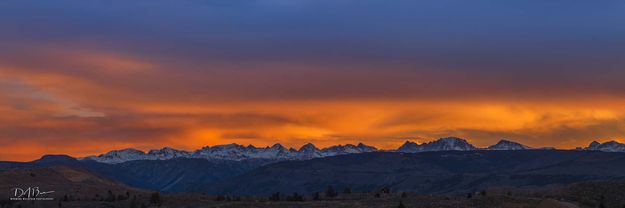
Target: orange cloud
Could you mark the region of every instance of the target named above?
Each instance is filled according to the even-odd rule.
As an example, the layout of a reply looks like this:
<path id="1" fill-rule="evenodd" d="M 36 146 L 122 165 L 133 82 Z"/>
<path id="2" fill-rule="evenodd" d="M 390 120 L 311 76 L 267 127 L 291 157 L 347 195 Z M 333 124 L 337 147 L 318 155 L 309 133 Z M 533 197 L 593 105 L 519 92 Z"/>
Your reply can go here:
<path id="1" fill-rule="evenodd" d="M 486 146 L 504 137 L 533 146 L 556 146 L 564 149 L 582 146 L 595 139 L 620 139 L 625 135 L 625 100 L 617 94 L 568 93 L 566 89 L 553 89 L 563 94 L 552 93 L 538 94 L 536 89 L 529 87 L 526 92 L 516 92 L 514 88 L 489 77 L 468 82 L 459 74 L 425 71 L 421 74 L 401 71 L 392 72 L 370 69 L 356 72 L 352 70 L 315 70 L 314 65 L 266 63 L 231 65 L 220 63 L 208 66 L 200 65 L 176 68 L 186 64 L 158 62 L 154 59 L 95 50 L 61 50 L 43 49 L 29 57 L 43 62 L 38 64 L 12 60 L 0 60 L 0 160 L 33 160 L 44 154 L 59 153 L 81 156 L 96 154 L 115 149 L 132 147 L 146 150 L 166 146 L 191 150 L 204 146 L 236 142 L 264 147 L 278 142 L 296 148 L 310 141 L 322 147 L 337 144 L 362 142 L 388 149 L 395 148 L 406 140 L 428 141 L 443 136 L 460 136 L 479 146 Z M 489 91 L 490 87 L 499 85 L 503 88 Z M 432 80 L 454 81 L 441 84 Z M 263 70 L 251 70 L 255 65 Z"/>

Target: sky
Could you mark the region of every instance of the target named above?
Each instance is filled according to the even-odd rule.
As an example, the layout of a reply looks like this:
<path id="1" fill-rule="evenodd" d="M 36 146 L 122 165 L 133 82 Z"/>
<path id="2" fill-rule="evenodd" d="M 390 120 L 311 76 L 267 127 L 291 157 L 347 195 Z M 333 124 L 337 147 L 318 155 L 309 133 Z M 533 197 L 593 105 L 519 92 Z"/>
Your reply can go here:
<path id="1" fill-rule="evenodd" d="M 47 154 L 67 154 L 78 157 L 97 154 L 120 148 L 155 149 L 167 146 L 187 150 L 227 143 L 251 144 L 262 147 L 277 143 L 296 148 L 310 142 L 320 147 L 359 142 L 387 149 L 396 148 L 407 140 L 421 143 L 449 136 L 461 137 L 481 148 L 505 138 L 535 147 L 548 146 L 567 148 L 586 146 L 593 140 L 625 142 L 625 26 L 625 2 L 613 0 L 599 1 L 563 0 L 548 1 L 442 0 L 405 1 L 339 0 L 61 0 L 52 1 L 0 0 L 0 160 L 29 161 Z"/>

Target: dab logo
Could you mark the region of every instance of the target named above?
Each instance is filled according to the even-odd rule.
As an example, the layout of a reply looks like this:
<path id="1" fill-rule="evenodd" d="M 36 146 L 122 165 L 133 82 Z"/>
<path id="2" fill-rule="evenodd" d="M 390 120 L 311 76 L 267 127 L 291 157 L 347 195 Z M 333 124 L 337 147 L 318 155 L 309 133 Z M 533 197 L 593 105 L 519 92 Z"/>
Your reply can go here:
<path id="1" fill-rule="evenodd" d="M 48 195 L 55 192 L 56 191 L 41 191 L 39 187 L 37 186 L 33 186 L 35 187 L 14 188 L 12 189 L 14 194 L 14 197 L 9 199 L 11 200 L 18 201 L 24 201 L 45 200 L 54 200 L 54 199 L 50 197 L 46 197 L 46 195 Z"/>

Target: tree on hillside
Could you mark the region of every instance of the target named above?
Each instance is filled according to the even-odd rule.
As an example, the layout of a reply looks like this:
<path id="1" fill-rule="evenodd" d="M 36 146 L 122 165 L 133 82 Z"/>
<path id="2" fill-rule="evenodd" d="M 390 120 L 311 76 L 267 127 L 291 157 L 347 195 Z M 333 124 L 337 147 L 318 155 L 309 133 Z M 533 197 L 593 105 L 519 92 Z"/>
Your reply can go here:
<path id="1" fill-rule="evenodd" d="M 151 205 L 155 205 L 159 207 L 162 205 L 162 200 L 160 195 L 159 192 L 155 192 L 151 194 L 150 199 L 150 203 Z"/>
<path id="2" fill-rule="evenodd" d="M 329 198 L 334 198 L 338 196 L 338 194 L 336 190 L 331 186 L 328 186 L 325 192 L 325 196 Z"/>
<path id="3" fill-rule="evenodd" d="M 269 198 L 269 201 L 280 201 L 280 192 L 275 192 L 277 193 L 273 193 Z"/>
<path id="4" fill-rule="evenodd" d="M 351 194 L 352 192 L 351 188 L 347 187 L 346 187 L 343 192 L 345 194 Z"/>
<path id="5" fill-rule="evenodd" d="M 136 198 L 133 198 L 129 206 L 129 208 L 137 208 L 137 205 Z"/>
<path id="6" fill-rule="evenodd" d="M 115 201 L 116 197 L 115 196 L 110 189 L 109 191 L 108 189 L 107 194 L 106 201 L 111 202 Z"/>
<path id="7" fill-rule="evenodd" d="M 320 193 L 319 192 L 315 192 L 313 195 L 313 200 L 320 200 Z"/>
<path id="8" fill-rule="evenodd" d="M 299 195 L 296 191 L 292 196 L 288 196 L 287 199 L 287 201 L 304 201 L 303 198 L 303 196 Z"/>
<path id="9" fill-rule="evenodd" d="M 117 197 L 117 201 L 121 201 L 126 200 L 129 198 L 127 196 L 119 194 Z"/>
<path id="10" fill-rule="evenodd" d="M 399 201 L 401 202 L 399 203 L 398 208 L 406 208 L 404 204 L 403 205 L 403 201 Z"/>

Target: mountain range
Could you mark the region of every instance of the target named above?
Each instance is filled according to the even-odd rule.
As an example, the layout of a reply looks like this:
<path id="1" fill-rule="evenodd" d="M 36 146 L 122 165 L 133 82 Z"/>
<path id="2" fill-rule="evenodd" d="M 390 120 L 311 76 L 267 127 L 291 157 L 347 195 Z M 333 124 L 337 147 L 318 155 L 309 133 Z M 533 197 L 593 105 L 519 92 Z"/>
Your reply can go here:
<path id="1" fill-rule="evenodd" d="M 333 156 L 346 154 L 359 153 L 378 151 L 377 148 L 360 143 L 356 145 L 349 144 L 332 146 L 324 149 L 319 149 L 310 143 L 303 146 L 298 150 L 291 148 L 288 149 L 280 144 L 276 144 L 270 147 L 259 148 L 251 145 L 245 146 L 237 144 L 217 145 L 211 147 L 207 146 L 192 152 L 178 150 L 168 147 L 158 150 L 151 150 L 146 153 L 142 151 L 134 149 L 130 149 L 114 150 L 98 156 L 90 156 L 79 159 L 83 160 L 91 160 L 99 162 L 112 164 L 138 160 L 165 160 L 177 158 L 194 158 L 212 160 L 224 160 L 239 161 L 251 159 L 261 159 L 281 161 L 282 160 L 303 160 L 315 158 Z"/>
<path id="2" fill-rule="evenodd" d="M 320 191 L 331 185 L 339 190 L 349 188 L 357 192 L 367 192 L 388 187 L 390 190 L 433 194 L 466 193 L 493 187 L 541 187 L 554 186 L 584 181 L 601 180 L 617 181 L 625 179 L 625 153 L 592 151 L 550 150 L 539 150 L 513 151 L 490 151 L 486 150 L 466 151 L 448 151 L 409 153 L 385 152 L 376 152 L 345 155 L 301 161 L 287 161 L 265 165 L 244 174 L 204 187 L 203 191 L 211 193 L 256 194 L 264 195 L 277 192 L 288 192 L 308 193 Z"/>
<path id="3" fill-rule="evenodd" d="M 168 192 L 194 192 L 220 194 L 226 193 L 239 194 L 265 194 L 277 191 L 297 191 L 303 193 L 319 191 L 328 185 L 352 188 L 357 191 L 370 191 L 384 187 L 424 193 L 448 193 L 492 186 L 540 186 L 601 179 L 625 179 L 625 171 L 614 167 L 625 167 L 625 149 L 625 145 L 614 141 L 602 143 L 594 142 L 587 147 L 574 150 L 556 150 L 552 148 L 534 148 L 504 139 L 486 148 L 478 148 L 463 139 L 449 137 L 421 144 L 408 141 L 395 150 L 382 150 L 364 144 L 352 145 L 339 145 L 320 149 L 311 144 L 307 144 L 298 149 L 286 148 L 279 144 L 262 148 L 232 144 L 207 147 L 191 152 L 167 148 L 145 152 L 133 149 L 116 150 L 97 156 L 78 158 L 62 155 L 48 155 L 31 162 L 0 162 L 0 170 L 51 168 L 61 166 L 90 171 L 105 178 L 131 187 Z"/>
<path id="4" fill-rule="evenodd" d="M 371 152 L 356 154 L 348 154 L 304 160 L 294 160 L 248 159 L 239 161 L 229 160 L 211 160 L 196 158 L 174 158 L 166 160 L 138 160 L 119 163 L 103 163 L 90 160 L 79 160 L 65 155 L 49 155 L 33 162 L 0 162 L 0 172 L 15 170 L 39 170 L 43 168 L 66 167 L 90 172 L 109 180 L 135 188 L 174 193 L 198 193 L 266 196 L 274 192 L 289 193 L 295 192 L 308 194 L 321 191 L 331 185 L 340 190 L 349 188 L 356 192 L 371 192 L 387 187 L 395 191 L 401 191 L 432 194 L 447 194 L 471 192 L 491 187 L 548 187 L 586 181 L 601 180 L 616 181 L 625 180 L 625 153 L 618 152 L 530 149 L 522 151 L 510 150 L 490 150 L 479 149 L 471 151 L 427 151 L 414 153 L 394 152 Z M 15 182 L 5 182 L 10 185 Z"/>
<path id="5" fill-rule="evenodd" d="M 146 153 L 140 150 L 134 149 L 129 149 L 115 150 L 96 156 L 90 156 L 78 159 L 81 160 L 90 160 L 102 163 L 112 164 L 140 160 L 167 160 L 177 158 L 192 158 L 212 160 L 219 160 L 240 161 L 254 159 L 260 159 L 270 161 L 303 160 L 348 154 L 374 152 L 394 152 L 411 153 L 437 151 L 461 151 L 484 150 L 520 150 L 543 149 L 556 149 L 551 147 L 533 148 L 513 141 L 505 140 L 501 140 L 497 143 L 486 148 L 478 148 L 463 139 L 455 137 L 447 137 L 430 142 L 419 144 L 409 141 L 407 141 L 397 149 L 393 150 L 383 150 L 360 143 L 356 145 L 349 144 L 343 145 L 337 145 L 321 149 L 310 143 L 303 145 L 300 149 L 288 148 L 288 149 L 280 144 L 276 144 L 270 147 L 256 147 L 251 145 L 245 146 L 237 144 L 216 145 L 211 147 L 207 146 L 192 152 L 166 147 L 159 150 L 151 150 Z M 599 143 L 595 141 L 585 148 L 577 148 L 580 150 L 614 152 L 625 152 L 625 144 L 620 143 L 613 141 L 603 143 Z"/>

